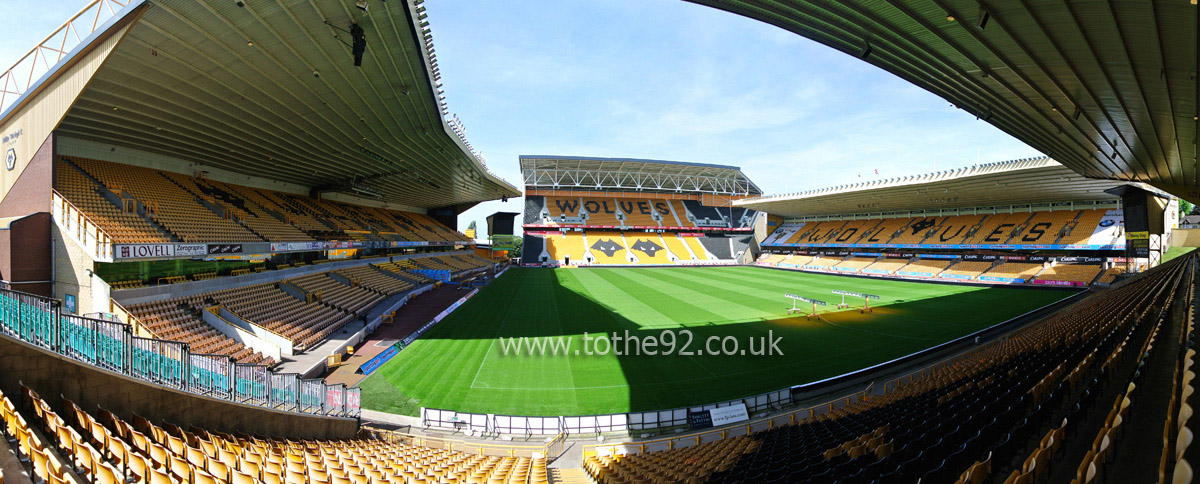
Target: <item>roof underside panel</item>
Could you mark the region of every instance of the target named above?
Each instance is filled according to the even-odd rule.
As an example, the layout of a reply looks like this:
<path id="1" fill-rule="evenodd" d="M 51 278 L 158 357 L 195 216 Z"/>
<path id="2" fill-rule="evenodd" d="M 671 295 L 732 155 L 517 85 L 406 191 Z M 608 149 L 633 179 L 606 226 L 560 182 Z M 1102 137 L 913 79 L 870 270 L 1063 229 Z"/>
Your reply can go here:
<path id="1" fill-rule="evenodd" d="M 215 168 L 312 187 L 362 185 L 382 194 L 382 200 L 425 209 L 520 195 L 514 187 L 488 173 L 444 126 L 423 50 L 408 2 L 372 2 L 369 14 L 354 8 L 352 3 L 333 0 L 285 0 L 278 2 L 247 2 L 245 7 L 221 0 L 154 0 L 61 124 L 60 132 L 69 136 L 152 152 Z M 354 22 L 365 30 L 368 43 L 362 67 L 353 67 L 348 30 Z"/>
<path id="2" fill-rule="evenodd" d="M 759 195 L 762 191 L 736 166 L 699 163 L 628 158 L 612 158 L 541 155 L 520 155 L 520 162 L 524 183 L 527 188 L 558 189 L 611 189 L 645 191 L 689 191 L 738 195 Z"/>
<path id="3" fill-rule="evenodd" d="M 770 0 L 690 0 L 776 25 L 865 60 L 934 93 L 1012 135 L 1085 176 L 1191 187 L 1200 186 L 1197 167 L 1197 7 L 1184 0 L 1129 2 L 1030 0 L 935 0 L 915 3 L 896 0 L 836 0 L 824 2 Z"/>
<path id="4" fill-rule="evenodd" d="M 897 178 L 829 188 L 800 193 L 753 198 L 737 201 L 737 205 L 786 217 L 849 215 L 901 211 L 1015 205 L 1038 205 L 1073 202 L 1108 201 L 1116 200 L 1115 196 L 1105 193 L 1108 189 L 1129 183 L 1107 180 L 1086 178 L 1051 160 L 1041 158 L 989 164 L 929 174 Z"/>

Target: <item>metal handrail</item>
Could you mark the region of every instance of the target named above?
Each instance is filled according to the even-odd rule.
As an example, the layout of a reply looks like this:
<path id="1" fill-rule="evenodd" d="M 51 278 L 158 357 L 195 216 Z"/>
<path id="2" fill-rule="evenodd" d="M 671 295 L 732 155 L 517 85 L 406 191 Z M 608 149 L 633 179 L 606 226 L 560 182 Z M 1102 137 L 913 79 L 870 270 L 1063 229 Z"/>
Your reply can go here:
<path id="1" fill-rule="evenodd" d="M 638 453 L 645 453 L 648 446 L 653 447 L 665 444 L 667 449 L 674 449 L 677 442 L 682 442 L 698 444 L 703 443 L 706 436 L 720 435 L 719 441 L 729 437 L 730 431 L 744 429 L 746 435 L 753 433 L 755 427 L 759 427 L 765 423 L 767 429 L 774 428 L 778 419 L 787 419 L 786 425 L 796 423 L 796 415 L 807 413 L 802 419 L 811 418 L 819 414 L 835 410 L 835 405 L 844 402 L 848 404 L 865 399 L 869 392 L 873 391 L 873 386 L 864 390 L 815 405 L 749 421 L 745 423 L 712 430 L 679 436 L 635 442 L 621 442 L 606 444 L 594 444 L 582 446 L 582 453 L 584 457 L 599 455 L 600 449 L 608 449 L 608 455 L 614 455 L 619 447 L 627 449 L 637 448 Z"/>
<path id="2" fill-rule="evenodd" d="M 96 231 L 96 256 L 103 258 L 111 255 L 112 244 L 114 239 L 97 223 L 85 212 L 77 207 L 59 192 L 55 189 L 52 189 L 52 197 L 57 198 L 52 203 L 60 204 L 63 208 L 63 223 L 69 226 L 72 220 L 65 208 L 70 207 L 72 216 L 81 218 L 86 222 L 81 228 L 84 234 L 79 238 L 86 243 L 86 236 L 89 224 Z"/>
<path id="3" fill-rule="evenodd" d="M 347 387 L 343 384 L 327 385 L 322 381 L 320 390 L 312 395 L 302 395 L 300 375 L 272 373 L 262 366 L 242 364 L 227 356 L 209 355 L 192 355 L 188 343 L 136 336 L 130 324 L 76 316 L 64 311 L 58 300 L 0 288 L 0 333 L 65 357 L 147 382 L 197 394 L 295 413 L 355 418 L 361 414 L 361 389 Z M 286 395 L 288 400 L 280 400 L 279 395 Z"/>
<path id="4" fill-rule="evenodd" d="M 404 443 L 418 446 L 468 452 L 483 456 L 487 450 L 493 450 L 505 453 L 510 457 L 531 457 L 540 455 L 550 460 L 552 446 L 561 441 L 565 441 L 566 433 L 560 433 L 555 438 L 543 445 L 514 445 L 482 443 L 456 439 L 418 435 L 397 430 L 388 430 L 367 426 L 363 426 L 361 431 L 369 437 L 392 443 Z"/>

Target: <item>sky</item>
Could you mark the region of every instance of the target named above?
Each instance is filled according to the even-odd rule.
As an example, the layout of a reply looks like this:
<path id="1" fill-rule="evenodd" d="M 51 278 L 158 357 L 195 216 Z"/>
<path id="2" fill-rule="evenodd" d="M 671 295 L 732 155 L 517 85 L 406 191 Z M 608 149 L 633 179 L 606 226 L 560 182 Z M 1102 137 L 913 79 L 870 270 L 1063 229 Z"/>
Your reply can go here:
<path id="1" fill-rule="evenodd" d="M 487 157 L 489 170 L 521 189 L 518 155 L 562 155 L 641 158 L 737 165 L 767 194 L 787 193 L 875 179 L 924 173 L 988 162 L 1038 156 L 1037 151 L 942 99 L 869 64 L 777 27 L 719 10 L 676 0 L 425 0 L 449 109 L 464 123 L 468 140 Z M 0 64 L 6 68 L 87 2 L 81 0 L 4 0 L 0 15 Z M 459 229 L 477 220 L 482 233 L 486 216 L 497 211 L 522 212 L 520 200 L 485 202 L 460 215 Z"/>

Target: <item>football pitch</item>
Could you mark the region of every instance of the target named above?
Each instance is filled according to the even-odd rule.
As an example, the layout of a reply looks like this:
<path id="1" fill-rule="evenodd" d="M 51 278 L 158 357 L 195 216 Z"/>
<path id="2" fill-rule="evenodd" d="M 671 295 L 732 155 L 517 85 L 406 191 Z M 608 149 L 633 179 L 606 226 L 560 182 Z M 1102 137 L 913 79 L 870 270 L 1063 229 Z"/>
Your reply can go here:
<path id="1" fill-rule="evenodd" d="M 422 406 L 468 412 L 536 416 L 583 415 L 667 409 L 744 397 L 832 377 L 887 361 L 966 335 L 1069 296 L 1070 291 L 936 284 L 741 267 L 556 269 L 512 268 L 362 382 L 364 408 L 414 416 Z M 792 304 L 785 292 L 827 301 L 817 321 L 786 313 Z M 874 313 L 861 314 L 862 299 L 845 298 L 851 309 L 836 309 L 842 298 L 830 291 L 843 290 L 882 296 L 871 302 Z M 616 332 L 622 340 L 595 337 Z M 639 340 L 625 339 L 626 331 Z"/>

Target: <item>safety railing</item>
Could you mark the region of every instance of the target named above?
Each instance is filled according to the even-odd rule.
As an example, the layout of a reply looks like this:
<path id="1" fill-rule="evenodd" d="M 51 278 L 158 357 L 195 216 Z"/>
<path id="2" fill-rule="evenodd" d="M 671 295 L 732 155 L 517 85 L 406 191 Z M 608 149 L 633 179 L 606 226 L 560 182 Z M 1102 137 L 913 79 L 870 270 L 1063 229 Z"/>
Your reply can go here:
<path id="1" fill-rule="evenodd" d="M 113 239 L 90 218 L 59 193 L 52 189 L 52 216 L 67 234 L 88 251 L 90 256 L 97 261 L 110 263 L 113 259 Z"/>
<path id="2" fill-rule="evenodd" d="M 751 421 L 737 425 L 674 437 L 633 442 L 585 445 L 581 448 L 583 457 L 601 455 L 635 454 L 680 448 L 746 435 L 784 425 L 795 424 L 798 420 L 802 421 L 849 405 L 867 398 L 873 392 L 873 386 L 847 396 L 841 396 L 826 402 Z"/>
<path id="3" fill-rule="evenodd" d="M 348 388 L 343 384 L 327 385 L 321 380 L 302 380 L 298 374 L 271 373 L 265 366 L 241 364 L 225 355 L 192 354 L 187 343 L 136 336 L 131 325 L 62 313 L 60 301 L 0 288 L 0 333 L 87 364 L 149 382 L 200 395 L 289 412 L 340 417 L 358 417 L 361 412 L 360 388 Z"/>
<path id="4" fill-rule="evenodd" d="M 130 325 L 132 330 L 135 335 L 150 338 L 156 338 L 157 336 L 129 310 L 125 308 L 114 299 L 110 299 L 109 312 L 117 317 L 120 321 L 124 321 Z"/>
<path id="5" fill-rule="evenodd" d="M 462 452 L 482 456 L 513 457 L 544 457 L 550 460 L 560 455 L 565 445 L 565 435 L 561 434 L 545 445 L 517 445 L 493 444 L 411 434 L 399 431 L 378 429 L 373 427 L 364 426 L 360 430 L 360 436 L 392 443 L 398 443 L 415 446 Z M 552 452 L 556 450 L 560 451 L 556 454 Z"/>

